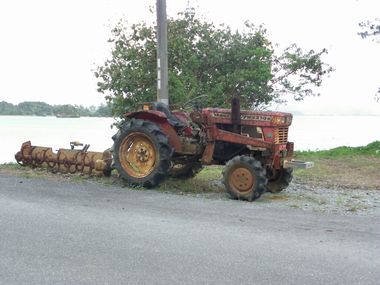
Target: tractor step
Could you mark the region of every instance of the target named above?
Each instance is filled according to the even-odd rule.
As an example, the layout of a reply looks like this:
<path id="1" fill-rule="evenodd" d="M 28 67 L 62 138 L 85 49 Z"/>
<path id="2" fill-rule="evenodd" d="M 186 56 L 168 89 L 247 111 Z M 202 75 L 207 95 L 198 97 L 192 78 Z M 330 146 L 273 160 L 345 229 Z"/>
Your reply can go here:
<path id="1" fill-rule="evenodd" d="M 306 169 L 314 167 L 314 162 L 307 162 L 295 160 L 290 160 L 292 161 L 285 161 L 284 164 L 284 168 L 288 168 L 290 167 L 295 168 L 299 168 Z"/>

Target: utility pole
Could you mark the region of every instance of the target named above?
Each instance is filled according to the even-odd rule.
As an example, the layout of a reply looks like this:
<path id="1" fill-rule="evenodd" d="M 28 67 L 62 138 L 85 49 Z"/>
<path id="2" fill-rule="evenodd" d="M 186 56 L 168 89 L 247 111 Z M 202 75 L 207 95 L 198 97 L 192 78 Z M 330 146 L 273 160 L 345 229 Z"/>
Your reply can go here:
<path id="1" fill-rule="evenodd" d="M 166 7 L 166 0 L 157 0 L 156 9 L 157 7 L 157 101 L 169 105 L 168 88 L 168 63 L 167 40 L 167 30 Z"/>

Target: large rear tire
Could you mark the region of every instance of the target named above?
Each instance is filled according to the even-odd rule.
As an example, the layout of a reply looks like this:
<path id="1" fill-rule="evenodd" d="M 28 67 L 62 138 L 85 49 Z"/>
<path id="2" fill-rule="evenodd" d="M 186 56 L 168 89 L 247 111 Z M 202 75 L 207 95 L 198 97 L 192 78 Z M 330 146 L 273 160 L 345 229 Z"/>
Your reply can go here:
<path id="1" fill-rule="evenodd" d="M 169 173 L 171 163 L 170 162 L 173 150 L 168 141 L 167 137 L 157 125 L 149 121 L 133 119 L 123 124 L 117 134 L 113 136 L 114 143 L 113 152 L 114 168 L 117 169 L 122 179 L 128 183 L 134 185 L 141 185 L 150 188 L 159 184 Z"/>
<path id="2" fill-rule="evenodd" d="M 245 156 L 237 156 L 230 160 L 226 165 L 222 172 L 223 176 L 223 184 L 225 185 L 226 191 L 230 194 L 231 198 L 252 201 L 259 198 L 265 191 L 267 182 L 266 173 L 260 162 L 251 157 Z"/>
<path id="3" fill-rule="evenodd" d="M 267 191 L 274 193 L 278 193 L 282 191 L 288 187 L 293 178 L 292 171 L 293 173 L 293 168 L 282 168 L 278 170 L 271 170 L 266 172 L 271 175 L 268 178 Z"/>

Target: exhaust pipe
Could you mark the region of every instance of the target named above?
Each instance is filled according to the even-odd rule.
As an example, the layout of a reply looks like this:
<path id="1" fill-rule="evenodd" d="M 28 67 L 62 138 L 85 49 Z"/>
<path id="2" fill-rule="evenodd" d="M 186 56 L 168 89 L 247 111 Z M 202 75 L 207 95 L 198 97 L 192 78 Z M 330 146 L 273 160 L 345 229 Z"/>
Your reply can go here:
<path id="1" fill-rule="evenodd" d="M 233 97 L 231 103 L 231 121 L 233 128 L 233 132 L 239 134 L 241 133 L 240 127 L 241 123 L 240 104 L 240 101 L 238 97 Z"/>

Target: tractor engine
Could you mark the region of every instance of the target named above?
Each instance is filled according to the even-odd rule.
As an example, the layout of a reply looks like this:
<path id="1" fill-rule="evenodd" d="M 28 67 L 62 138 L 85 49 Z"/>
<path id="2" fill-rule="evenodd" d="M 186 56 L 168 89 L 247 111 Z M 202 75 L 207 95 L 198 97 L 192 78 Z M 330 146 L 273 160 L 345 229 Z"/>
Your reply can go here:
<path id="1" fill-rule="evenodd" d="M 292 120 L 292 114 L 288 113 L 272 112 L 266 112 L 246 110 L 240 112 L 240 119 L 236 124 L 232 119 L 233 114 L 230 109 L 224 109 L 208 108 L 203 110 L 203 116 L 210 130 L 210 137 L 215 137 L 215 147 L 214 158 L 222 163 L 229 160 L 236 155 L 251 155 L 263 161 L 264 164 L 273 165 L 280 169 L 279 161 L 273 161 L 275 155 L 285 158 L 293 156 L 293 143 L 288 142 L 288 130 Z"/>

